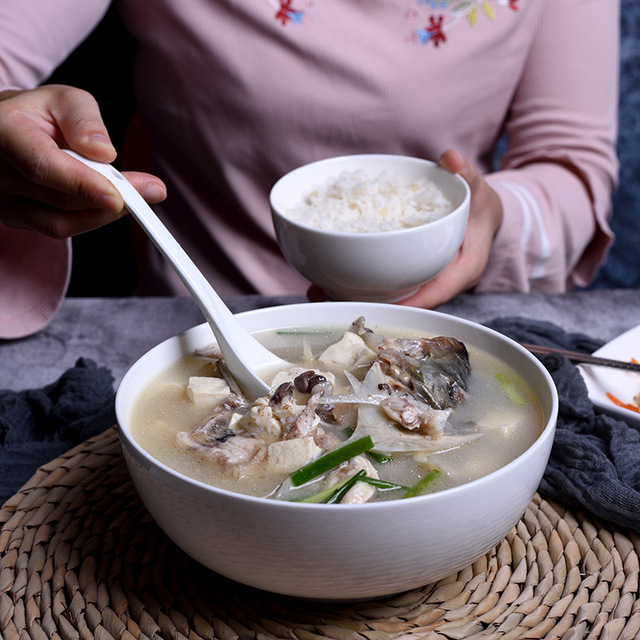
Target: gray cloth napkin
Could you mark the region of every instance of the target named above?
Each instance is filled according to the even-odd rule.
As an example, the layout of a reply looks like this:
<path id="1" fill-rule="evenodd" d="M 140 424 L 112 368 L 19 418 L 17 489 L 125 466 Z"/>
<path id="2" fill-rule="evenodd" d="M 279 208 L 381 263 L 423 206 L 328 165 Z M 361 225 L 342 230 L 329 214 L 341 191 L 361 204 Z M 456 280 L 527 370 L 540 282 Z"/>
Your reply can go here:
<path id="1" fill-rule="evenodd" d="M 116 421 L 114 399 L 113 376 L 108 369 L 100 367 L 91 360 L 81 358 L 55 382 L 43 388 L 18 391 L 0 390 L 0 505 L 17 492 L 31 477 L 39 467 L 63 454 L 76 445 L 114 425 Z"/>
<path id="2" fill-rule="evenodd" d="M 626 423 L 595 411 L 588 395 L 586 385 L 576 366 L 563 356 L 554 355 L 539 357 L 556 383 L 560 401 L 558 424 L 550 459 L 540 486 L 540 493 L 569 507 L 579 507 L 604 519 L 640 532 L 640 432 Z M 603 344 L 580 333 L 567 333 L 553 324 L 520 318 L 498 318 L 486 324 L 517 341 L 590 353 Z"/>

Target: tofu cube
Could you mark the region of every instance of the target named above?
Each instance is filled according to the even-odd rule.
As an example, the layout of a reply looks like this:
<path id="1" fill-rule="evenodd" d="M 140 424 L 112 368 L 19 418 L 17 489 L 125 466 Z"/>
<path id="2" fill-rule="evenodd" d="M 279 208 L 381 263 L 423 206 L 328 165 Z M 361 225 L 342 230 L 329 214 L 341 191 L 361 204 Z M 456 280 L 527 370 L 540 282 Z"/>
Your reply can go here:
<path id="1" fill-rule="evenodd" d="M 198 404 L 205 403 L 212 405 L 216 405 L 229 395 L 230 390 L 226 382 L 220 378 L 204 376 L 190 376 L 186 391 L 189 397 L 193 402 Z"/>
<path id="2" fill-rule="evenodd" d="M 273 470 L 288 473 L 295 471 L 315 458 L 321 453 L 322 449 L 315 444 L 313 437 L 309 436 L 287 440 L 283 440 L 272 443 L 268 445 L 268 464 Z"/>

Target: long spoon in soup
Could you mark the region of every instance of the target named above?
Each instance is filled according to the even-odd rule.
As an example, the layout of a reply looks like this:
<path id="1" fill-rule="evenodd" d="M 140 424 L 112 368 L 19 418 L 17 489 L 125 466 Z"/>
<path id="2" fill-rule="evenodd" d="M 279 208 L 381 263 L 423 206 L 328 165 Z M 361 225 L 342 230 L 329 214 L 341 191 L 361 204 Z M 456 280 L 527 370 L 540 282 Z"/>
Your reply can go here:
<path id="1" fill-rule="evenodd" d="M 212 330 L 229 371 L 245 394 L 251 399 L 269 394 L 269 387 L 257 373 L 265 368 L 282 369 L 291 365 L 267 349 L 246 330 L 235 317 L 185 251 L 130 182 L 111 165 L 90 160 L 72 151 L 65 150 L 68 154 L 104 176 L 114 185 L 121 195 L 127 208 L 171 265 L 196 301 Z"/>

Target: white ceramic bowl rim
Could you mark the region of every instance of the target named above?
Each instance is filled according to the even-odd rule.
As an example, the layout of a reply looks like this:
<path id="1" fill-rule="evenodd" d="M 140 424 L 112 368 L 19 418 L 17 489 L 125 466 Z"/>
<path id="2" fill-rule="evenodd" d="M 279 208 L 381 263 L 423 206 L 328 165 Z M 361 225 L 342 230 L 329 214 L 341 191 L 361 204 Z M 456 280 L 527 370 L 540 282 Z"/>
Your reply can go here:
<path id="1" fill-rule="evenodd" d="M 414 158 L 409 156 L 377 154 L 360 154 L 328 158 L 324 160 L 319 160 L 295 169 L 281 177 L 273 186 L 270 193 L 270 198 L 283 181 L 292 179 L 297 173 L 321 164 L 339 163 L 343 161 L 356 161 L 360 158 L 367 159 L 380 159 L 412 161 L 426 166 L 437 167 L 459 181 L 464 190 L 464 198 L 455 204 L 451 210 L 440 218 L 405 228 L 386 231 L 368 231 L 352 232 L 322 229 L 309 224 L 305 224 L 297 220 L 292 219 L 279 209 L 274 209 L 274 213 L 292 225 L 299 228 L 312 230 L 320 235 L 331 236 L 354 236 L 373 235 L 385 237 L 394 237 L 414 232 L 425 227 L 435 227 L 447 224 L 446 219 L 457 214 L 465 215 L 464 206 L 470 199 L 470 188 L 468 184 L 460 175 L 449 172 L 432 161 L 420 158 Z"/>
<path id="2" fill-rule="evenodd" d="M 138 459 L 146 461 L 144 464 L 152 475 L 158 475 L 162 472 L 178 485 L 187 486 L 192 490 L 208 494 L 212 492 L 228 496 L 243 502 L 264 504 L 268 503 L 274 509 L 354 510 L 371 509 L 387 509 L 398 500 L 342 505 L 315 504 L 283 501 L 248 495 L 219 488 L 189 477 L 176 471 L 153 457 L 142 448 L 126 429 L 122 428 L 123 421 L 128 419 L 122 406 L 120 390 L 126 388 L 129 380 L 135 376 L 140 363 L 146 356 L 174 339 L 202 329 L 207 323 L 203 323 L 165 340 L 154 347 L 135 362 L 122 379 L 116 394 L 116 414 L 120 436 L 127 447 L 137 453 Z M 413 503 L 441 501 L 456 493 L 469 491 L 508 471 L 521 460 L 526 457 L 534 456 L 539 448 L 544 447 L 548 438 L 553 438 L 559 406 L 557 389 L 549 373 L 537 358 L 512 339 L 492 329 L 464 319 L 452 316 L 456 323 L 477 328 L 508 343 L 534 365 L 546 380 L 551 394 L 551 405 L 548 418 L 540 434 L 533 444 L 515 459 L 492 472 L 469 482 L 433 493 L 409 498 L 401 502 L 411 501 Z M 237 314 L 238 318 L 263 313 L 266 309 L 256 309 Z M 330 302 L 317 304 L 346 305 L 352 306 L 352 303 Z M 429 315 L 446 316 L 446 314 L 434 311 L 424 311 Z M 366 315 L 366 306 L 379 303 L 361 303 Z M 307 306 L 311 303 L 300 303 L 288 307 Z M 154 471 L 154 466 L 158 467 L 158 471 Z"/>

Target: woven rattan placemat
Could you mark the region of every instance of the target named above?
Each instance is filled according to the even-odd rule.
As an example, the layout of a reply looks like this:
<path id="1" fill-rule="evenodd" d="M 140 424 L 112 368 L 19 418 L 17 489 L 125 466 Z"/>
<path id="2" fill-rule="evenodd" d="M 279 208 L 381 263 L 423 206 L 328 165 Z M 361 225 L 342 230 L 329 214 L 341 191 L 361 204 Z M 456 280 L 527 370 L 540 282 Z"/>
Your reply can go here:
<path id="1" fill-rule="evenodd" d="M 513 531 L 481 560 L 446 579 L 386 600 L 345 604 L 318 603 L 271 595 L 233 583 L 197 565 L 171 543 L 149 518 L 128 477 L 115 427 L 44 466 L 0 511 L 0 630 L 3 640 L 127 640 L 153 638 L 172 640 L 295 639 L 456 639 L 577 638 L 631 639 L 640 637 L 639 570 L 640 537 L 570 512 L 537 496 Z"/>

